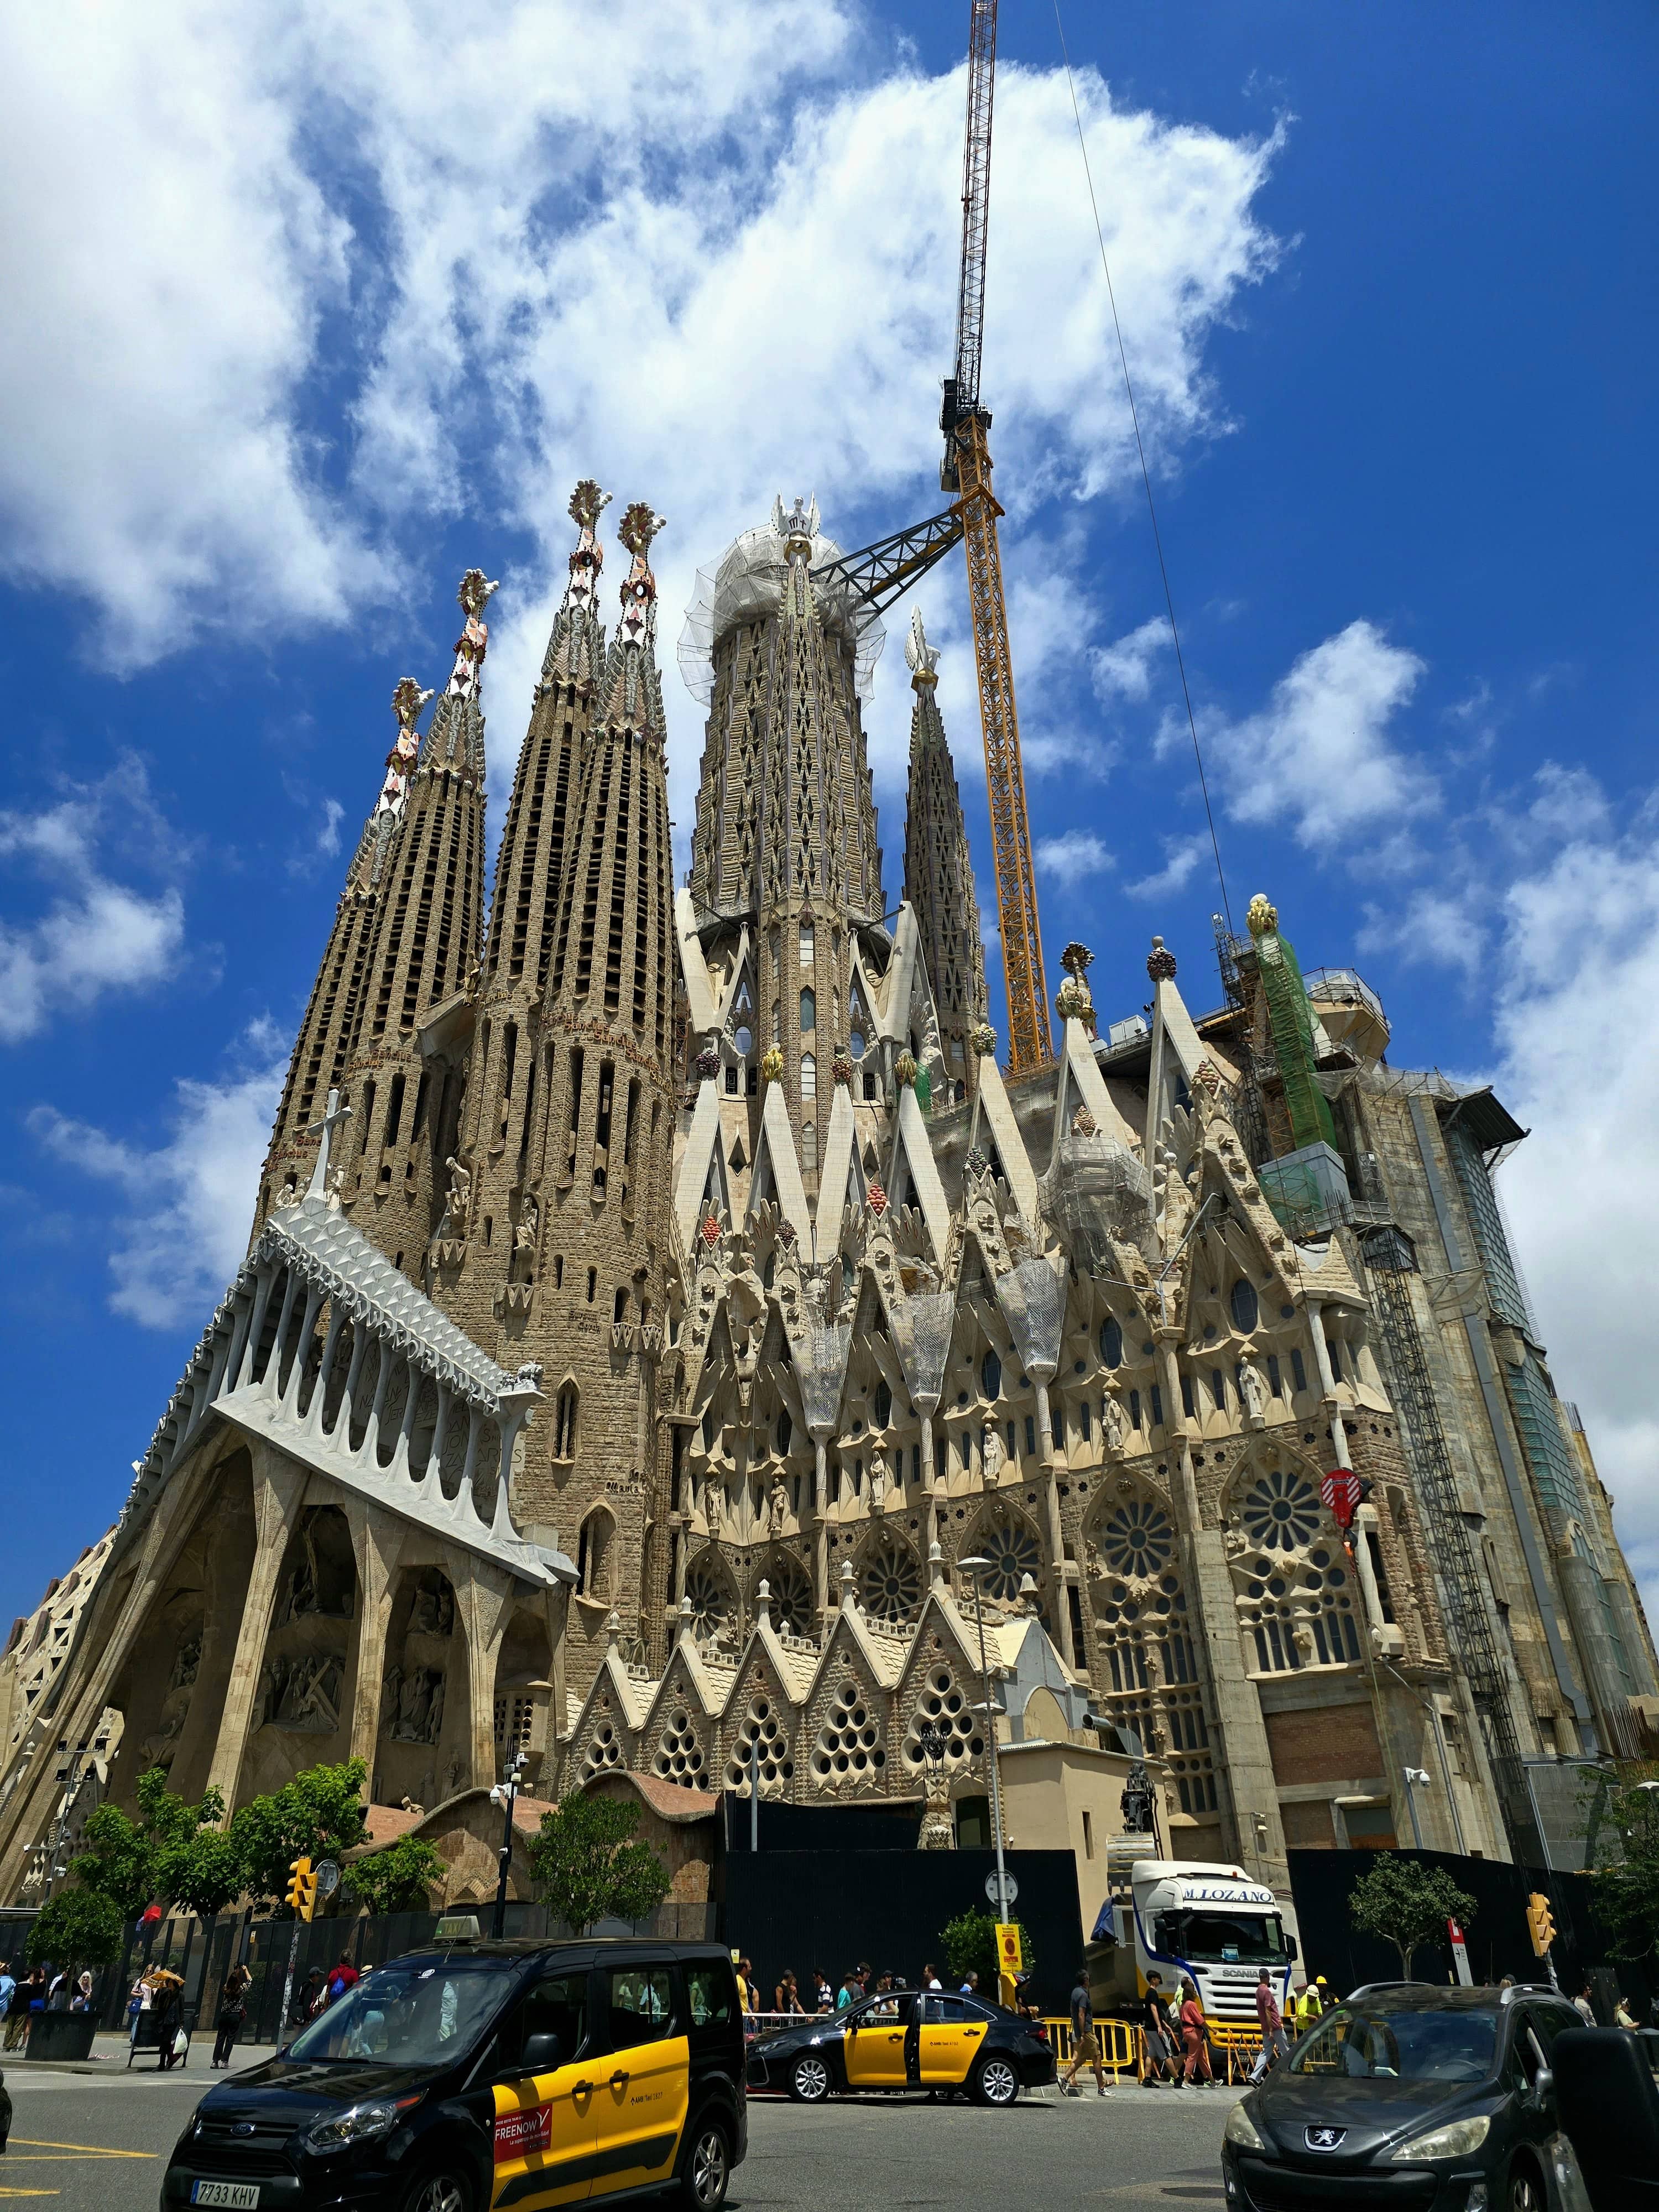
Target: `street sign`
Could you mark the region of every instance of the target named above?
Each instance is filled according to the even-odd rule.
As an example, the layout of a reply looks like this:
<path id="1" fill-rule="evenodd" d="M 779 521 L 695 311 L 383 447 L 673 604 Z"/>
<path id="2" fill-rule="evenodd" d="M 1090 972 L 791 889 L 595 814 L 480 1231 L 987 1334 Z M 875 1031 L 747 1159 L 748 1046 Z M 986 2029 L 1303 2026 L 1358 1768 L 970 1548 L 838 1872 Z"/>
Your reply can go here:
<path id="1" fill-rule="evenodd" d="M 1000 1972 L 1004 1976 L 1018 1975 L 1024 1968 L 1023 1946 L 1019 1927 L 1015 1923 L 999 1923 L 996 1929 Z"/>
<path id="2" fill-rule="evenodd" d="M 1472 1986 L 1473 1978 L 1463 1932 L 1456 1919 L 1448 1919 L 1447 1926 L 1457 1980 L 1462 1986 Z"/>
<path id="3" fill-rule="evenodd" d="M 1352 1470 L 1339 1468 L 1326 1473 L 1321 1482 L 1321 1498 L 1345 1534 L 1352 1523 L 1360 1499 L 1360 1477 Z"/>
<path id="4" fill-rule="evenodd" d="M 988 1900 L 994 1905 L 1000 1904 L 1000 1887 L 997 1872 L 994 1869 L 986 1875 L 985 1890 Z M 1005 1892 L 1007 1902 L 1011 1905 L 1017 1901 L 1019 1886 L 1013 1874 L 1006 1874 L 1002 1878 L 1000 1887 Z"/>
<path id="5" fill-rule="evenodd" d="M 331 1859 L 326 1858 L 316 1863 L 314 1869 L 314 1877 L 319 1893 L 324 1899 L 331 1896 L 340 1885 L 341 1875 L 338 1864 Z"/>

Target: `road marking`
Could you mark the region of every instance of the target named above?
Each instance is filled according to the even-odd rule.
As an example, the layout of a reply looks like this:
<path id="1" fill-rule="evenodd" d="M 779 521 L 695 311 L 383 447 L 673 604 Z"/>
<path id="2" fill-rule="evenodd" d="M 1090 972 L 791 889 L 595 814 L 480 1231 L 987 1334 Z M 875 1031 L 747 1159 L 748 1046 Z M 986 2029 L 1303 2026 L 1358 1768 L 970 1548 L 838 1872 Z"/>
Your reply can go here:
<path id="1" fill-rule="evenodd" d="M 57 2190 L 47 2190 L 21 2188 L 12 2188 L 0 2184 L 0 2198 L 48 2197 L 62 2193 Z"/>
<path id="2" fill-rule="evenodd" d="M 13 2143 L 21 2144 L 30 2149 L 74 2152 L 98 2157 L 138 2159 L 155 2159 L 159 2154 L 104 2147 L 14 2137 L 10 2139 Z"/>

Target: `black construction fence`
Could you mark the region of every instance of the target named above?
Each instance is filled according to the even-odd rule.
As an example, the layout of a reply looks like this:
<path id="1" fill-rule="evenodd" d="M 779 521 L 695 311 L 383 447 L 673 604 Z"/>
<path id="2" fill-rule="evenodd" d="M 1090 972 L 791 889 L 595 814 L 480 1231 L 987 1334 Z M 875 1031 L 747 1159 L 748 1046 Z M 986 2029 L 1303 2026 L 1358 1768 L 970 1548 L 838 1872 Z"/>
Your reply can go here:
<path id="1" fill-rule="evenodd" d="M 1617 1990 L 1649 2008 L 1659 1986 L 1642 1966 L 1610 1958 L 1606 1935 L 1595 1915 L 1593 1882 L 1585 1874 L 1532 1869 L 1494 1860 L 1431 1851 L 1401 1850 L 1395 1856 L 1443 1870 L 1474 1901 L 1476 1909 L 1464 1931 L 1468 1962 L 1475 1983 L 1493 1984 L 1507 1974 L 1520 1983 L 1547 1980 L 1549 1968 L 1533 1953 L 1526 1916 L 1528 1896 L 1538 1892 L 1548 1897 L 1558 1936 L 1553 1954 L 1558 1979 L 1573 1996 L 1589 1980 L 1599 2009 Z M 1359 1932 L 1352 1924 L 1349 1899 L 1355 1884 L 1382 1855 L 1374 1850 L 1292 1850 L 1287 1855 L 1302 1949 L 1297 1973 L 1323 1974 L 1338 1996 L 1368 1981 L 1399 1979 L 1400 1955 L 1391 1944 Z M 1413 1972 L 1418 1979 L 1449 1983 L 1455 1972 L 1449 1942 L 1424 1946 L 1414 1956 Z"/>
<path id="2" fill-rule="evenodd" d="M 836 1988 L 858 1962 L 912 1982 L 929 1960 L 945 1972 L 940 1934 L 946 1923 L 969 1911 L 994 1912 L 986 1885 L 997 1863 L 992 1850 L 918 1850 L 920 1808 L 816 1808 L 761 1803 L 756 1849 L 751 1850 L 749 1801 L 727 1796 L 724 1841 L 715 1874 L 720 1938 L 750 1958 L 764 2004 L 782 1972 L 792 1970 L 802 1989 L 820 1968 Z M 1031 1939 L 1035 1988 L 1045 2011 L 1062 2014 L 1084 1951 L 1076 1859 L 1069 1850 L 1017 1850 L 1006 1853 L 1006 1866 L 1018 1888 L 1012 1912 Z"/>

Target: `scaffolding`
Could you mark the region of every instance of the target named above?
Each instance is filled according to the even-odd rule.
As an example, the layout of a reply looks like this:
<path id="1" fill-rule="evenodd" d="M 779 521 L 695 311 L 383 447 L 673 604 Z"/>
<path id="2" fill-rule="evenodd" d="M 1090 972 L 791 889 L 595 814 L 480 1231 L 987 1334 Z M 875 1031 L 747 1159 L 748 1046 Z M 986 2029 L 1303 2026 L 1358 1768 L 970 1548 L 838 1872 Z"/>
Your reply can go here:
<path id="1" fill-rule="evenodd" d="M 1413 1307 L 1408 1277 L 1419 1270 L 1413 1242 L 1399 1227 L 1391 1225 L 1372 1229 L 1361 1239 L 1375 1312 L 1378 1319 L 1392 1401 L 1418 1498 L 1425 1515 L 1453 1659 L 1468 1683 L 1497 1788 L 1511 1853 L 1517 1863 L 1543 1864 L 1522 1759 L 1471 1533 L 1461 1509 L 1455 1479 Z"/>
<path id="2" fill-rule="evenodd" d="M 1237 1015 L 1236 1060 L 1241 1073 L 1237 1085 L 1230 1089 L 1227 1099 L 1229 1111 L 1252 1167 L 1259 1167 L 1273 1158 L 1261 1094 L 1260 1075 L 1252 1043 L 1249 997 L 1239 956 L 1250 949 L 1231 932 L 1222 914 L 1212 916 L 1218 969 L 1227 1003 Z"/>

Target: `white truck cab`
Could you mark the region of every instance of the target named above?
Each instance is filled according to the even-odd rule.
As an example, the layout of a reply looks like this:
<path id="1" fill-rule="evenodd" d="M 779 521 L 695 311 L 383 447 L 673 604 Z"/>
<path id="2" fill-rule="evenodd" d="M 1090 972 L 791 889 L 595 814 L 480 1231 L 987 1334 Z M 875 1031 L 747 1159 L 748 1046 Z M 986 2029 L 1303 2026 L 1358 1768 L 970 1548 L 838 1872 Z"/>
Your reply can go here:
<path id="1" fill-rule="evenodd" d="M 1092 2001 L 1098 2014 L 1138 2018 L 1150 1968 L 1158 1972 L 1161 1990 L 1175 2012 L 1182 1976 L 1192 1978 L 1208 2017 L 1219 2023 L 1256 2026 L 1255 1991 L 1261 1970 L 1267 1967 L 1281 2010 L 1289 2004 L 1292 1970 L 1298 1950 L 1291 1904 L 1235 1864 L 1136 1858 L 1123 1869 L 1108 1862 L 1113 1892 L 1102 1905 L 1087 1952 Z"/>

